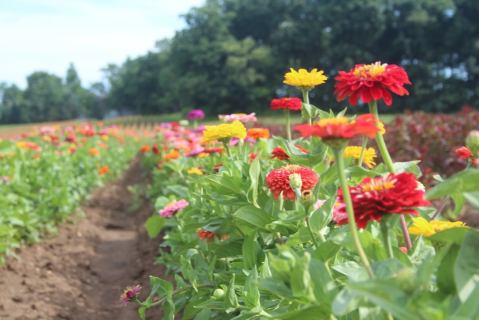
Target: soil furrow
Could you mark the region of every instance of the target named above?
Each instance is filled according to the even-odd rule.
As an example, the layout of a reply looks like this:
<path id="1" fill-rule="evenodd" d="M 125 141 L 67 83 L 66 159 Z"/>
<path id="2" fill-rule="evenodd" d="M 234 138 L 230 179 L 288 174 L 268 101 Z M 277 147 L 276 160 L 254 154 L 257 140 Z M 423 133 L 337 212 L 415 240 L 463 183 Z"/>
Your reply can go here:
<path id="1" fill-rule="evenodd" d="M 147 274 L 161 274 L 161 269 L 154 267 L 154 258 L 158 245 L 157 241 L 149 240 L 143 228 L 143 223 L 152 210 L 147 201 L 143 199 L 134 199 L 129 187 L 145 183 L 147 177 L 142 171 L 138 160 L 135 160 L 121 178 L 95 191 L 82 207 L 85 217 L 73 219 L 73 223 L 65 223 L 59 227 L 59 233 L 32 246 L 19 250 L 17 259 L 9 258 L 5 267 L 0 270 L 0 319 L 25 320 L 35 319 L 106 320 L 112 319 L 129 320 L 137 319 L 134 306 L 124 306 L 119 303 L 119 297 L 124 286 L 147 283 Z M 136 202 L 136 209 L 132 210 L 132 202 Z"/>

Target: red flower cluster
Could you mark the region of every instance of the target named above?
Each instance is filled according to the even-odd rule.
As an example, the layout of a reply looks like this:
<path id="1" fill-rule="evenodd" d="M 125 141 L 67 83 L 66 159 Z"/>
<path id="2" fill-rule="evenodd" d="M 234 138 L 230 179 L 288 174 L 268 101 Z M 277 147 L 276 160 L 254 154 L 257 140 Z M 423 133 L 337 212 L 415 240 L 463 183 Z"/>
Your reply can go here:
<path id="1" fill-rule="evenodd" d="M 294 97 L 290 98 L 288 97 L 284 97 L 286 98 L 281 98 L 273 99 L 271 102 L 271 109 L 274 110 L 281 110 L 279 109 L 297 111 L 301 110 L 302 106 L 302 102 L 301 99 Z"/>
<path id="2" fill-rule="evenodd" d="M 388 107 L 392 104 L 392 97 L 391 92 L 400 96 L 407 95 L 410 93 L 404 88 L 404 84 L 411 84 L 407 74 L 404 69 L 397 65 L 391 64 L 382 64 L 378 62 L 372 64 L 358 64 L 348 72 L 340 71 L 336 78 L 335 92 L 337 101 L 341 101 L 349 97 L 349 104 L 356 105 L 359 98 L 365 103 L 377 100 L 383 100 Z"/>
<path id="3" fill-rule="evenodd" d="M 365 136 L 370 138 L 374 138 L 379 129 L 376 123 L 375 117 L 371 114 L 359 115 L 354 121 L 344 117 L 325 119 L 320 120 L 318 123 L 311 125 L 305 124 L 297 125 L 293 128 L 300 133 L 303 137 L 316 136 L 320 137 L 323 139 L 349 139 L 358 136 Z"/>
<path id="4" fill-rule="evenodd" d="M 309 168 L 296 165 L 288 165 L 283 167 L 275 169 L 269 172 L 266 178 L 266 182 L 269 188 L 273 194 L 275 199 L 279 199 L 278 198 L 282 192 L 283 198 L 289 200 L 295 200 L 296 195 L 290 184 L 289 176 L 293 174 L 300 174 L 302 183 L 301 192 L 303 193 L 311 190 L 315 187 L 318 182 L 319 178 L 315 171 Z"/>
<path id="5" fill-rule="evenodd" d="M 197 235 L 200 240 L 213 240 L 214 236 L 215 238 L 215 233 L 207 230 L 201 229 L 200 228 L 197 232 Z"/>
<path id="6" fill-rule="evenodd" d="M 365 228 L 369 221 L 380 221 L 384 215 L 391 214 L 418 214 L 414 209 L 416 207 L 429 205 L 429 202 L 424 198 L 425 194 L 424 187 L 417 181 L 415 176 L 411 173 L 401 173 L 397 174 L 389 174 L 383 177 L 369 178 L 365 178 L 358 186 L 348 188 L 351 194 L 356 221 L 359 228 Z M 333 220 L 340 225 L 349 223 L 344 202 L 343 193 L 342 189 L 338 189 L 338 200 L 333 212 Z"/>

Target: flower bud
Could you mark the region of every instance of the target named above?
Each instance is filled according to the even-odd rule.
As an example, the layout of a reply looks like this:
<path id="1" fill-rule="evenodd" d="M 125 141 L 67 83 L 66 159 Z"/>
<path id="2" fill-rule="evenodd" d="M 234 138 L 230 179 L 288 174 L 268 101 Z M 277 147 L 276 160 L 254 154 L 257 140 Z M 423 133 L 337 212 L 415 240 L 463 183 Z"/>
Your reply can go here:
<path id="1" fill-rule="evenodd" d="M 225 294 L 224 290 L 220 288 L 216 288 L 218 289 L 215 289 L 213 293 L 213 297 L 218 298 L 222 298 Z"/>
<path id="2" fill-rule="evenodd" d="M 466 138 L 466 143 L 467 147 L 471 150 L 473 154 L 477 156 L 479 151 L 479 130 L 474 130 L 470 131 Z"/>
<path id="3" fill-rule="evenodd" d="M 292 190 L 301 190 L 302 186 L 302 180 L 301 175 L 297 173 L 294 173 L 289 175 L 289 182 Z"/>

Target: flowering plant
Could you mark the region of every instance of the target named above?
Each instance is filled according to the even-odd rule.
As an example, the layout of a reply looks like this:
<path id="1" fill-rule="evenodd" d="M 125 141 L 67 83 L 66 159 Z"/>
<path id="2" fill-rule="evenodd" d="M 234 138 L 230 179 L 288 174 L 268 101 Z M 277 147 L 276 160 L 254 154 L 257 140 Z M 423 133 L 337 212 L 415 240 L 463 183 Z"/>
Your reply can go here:
<path id="1" fill-rule="evenodd" d="M 164 127 L 158 143 L 166 150 L 177 150 L 176 159 L 166 159 L 167 154 L 159 154 L 162 167 L 152 166 L 153 178 L 150 194 L 158 210 L 179 197 L 190 203 L 178 214 L 168 214 L 167 220 L 156 212 L 145 223 L 150 236 L 155 237 L 163 230 L 164 235 L 157 261 L 165 266 L 174 284 L 158 277 L 150 277 L 151 292 L 146 300 L 135 299 L 141 317 L 147 309 L 161 305 L 166 320 L 180 315 L 186 319 L 418 319 L 474 319 L 479 313 L 476 301 L 479 297 L 479 266 L 474 254 L 479 244 L 479 232 L 461 222 L 449 221 L 443 206 L 435 206 L 449 196 L 455 204 L 451 210 L 463 210 L 466 202 L 471 206 L 478 206 L 479 169 L 469 167 L 449 177 L 441 177 L 428 191 L 419 180 L 422 174 L 417 161 L 393 162 L 386 142 L 393 128 L 388 127 L 386 136 L 377 111 L 377 100 L 392 104 L 391 92 L 400 96 L 408 93 L 403 87 L 409 80 L 403 69 L 392 64 L 359 65 L 338 77 L 337 92 L 340 98 L 360 99 L 369 103 L 370 113 L 353 118 L 341 113 L 318 111 L 319 121 L 311 112 L 303 124 L 294 127 L 301 134 L 296 140 L 291 136 L 266 138 L 265 131 L 249 130 L 249 136 L 259 140 L 254 143 L 223 144 L 226 152 L 208 152 L 205 144 L 246 138 L 247 132 L 242 123 L 236 122 L 206 127 L 202 134 L 193 130 Z M 300 71 L 289 74 L 284 82 L 306 92 L 323 81 L 318 71 Z M 312 108 L 306 94 L 302 100 L 293 102 L 293 109 Z M 291 100 L 273 102 L 276 108 L 291 111 Z M 352 139 L 361 140 L 361 146 L 349 146 Z M 200 170 L 202 174 L 184 174 L 191 170 Z M 145 158 L 158 156 L 148 153 Z"/>

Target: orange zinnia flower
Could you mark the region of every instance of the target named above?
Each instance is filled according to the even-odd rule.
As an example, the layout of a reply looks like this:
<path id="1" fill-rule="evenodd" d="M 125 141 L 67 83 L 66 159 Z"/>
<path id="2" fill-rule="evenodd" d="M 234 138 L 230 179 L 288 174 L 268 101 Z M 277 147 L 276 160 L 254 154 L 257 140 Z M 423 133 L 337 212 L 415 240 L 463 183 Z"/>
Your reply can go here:
<path id="1" fill-rule="evenodd" d="M 102 176 L 108 173 L 109 173 L 110 170 L 108 166 L 103 166 L 99 168 L 98 171 L 99 175 Z"/>
<path id="2" fill-rule="evenodd" d="M 146 153 L 150 151 L 151 149 L 152 148 L 148 145 L 143 145 L 140 150 L 141 153 Z"/>
<path id="3" fill-rule="evenodd" d="M 370 114 L 362 115 L 353 120 L 343 117 L 324 119 L 321 120 L 317 123 L 312 125 L 304 124 L 295 126 L 294 129 L 299 132 L 303 137 L 316 136 L 320 137 L 323 139 L 349 139 L 358 136 L 365 136 L 371 138 L 373 138 L 379 130 L 374 116 Z"/>
<path id="4" fill-rule="evenodd" d="M 172 150 L 166 154 L 164 156 L 164 160 L 171 160 L 178 159 L 180 156 L 180 152 L 179 154 L 178 150 L 174 149 Z"/>
<path id="5" fill-rule="evenodd" d="M 90 148 L 89 150 L 89 154 L 94 157 L 98 156 L 100 155 L 100 151 L 98 149 L 94 148 Z"/>
<path id="6" fill-rule="evenodd" d="M 270 133 L 268 129 L 266 128 L 252 128 L 247 130 L 247 137 L 255 139 L 259 139 L 264 138 L 262 139 L 267 139 L 270 137 Z"/>

